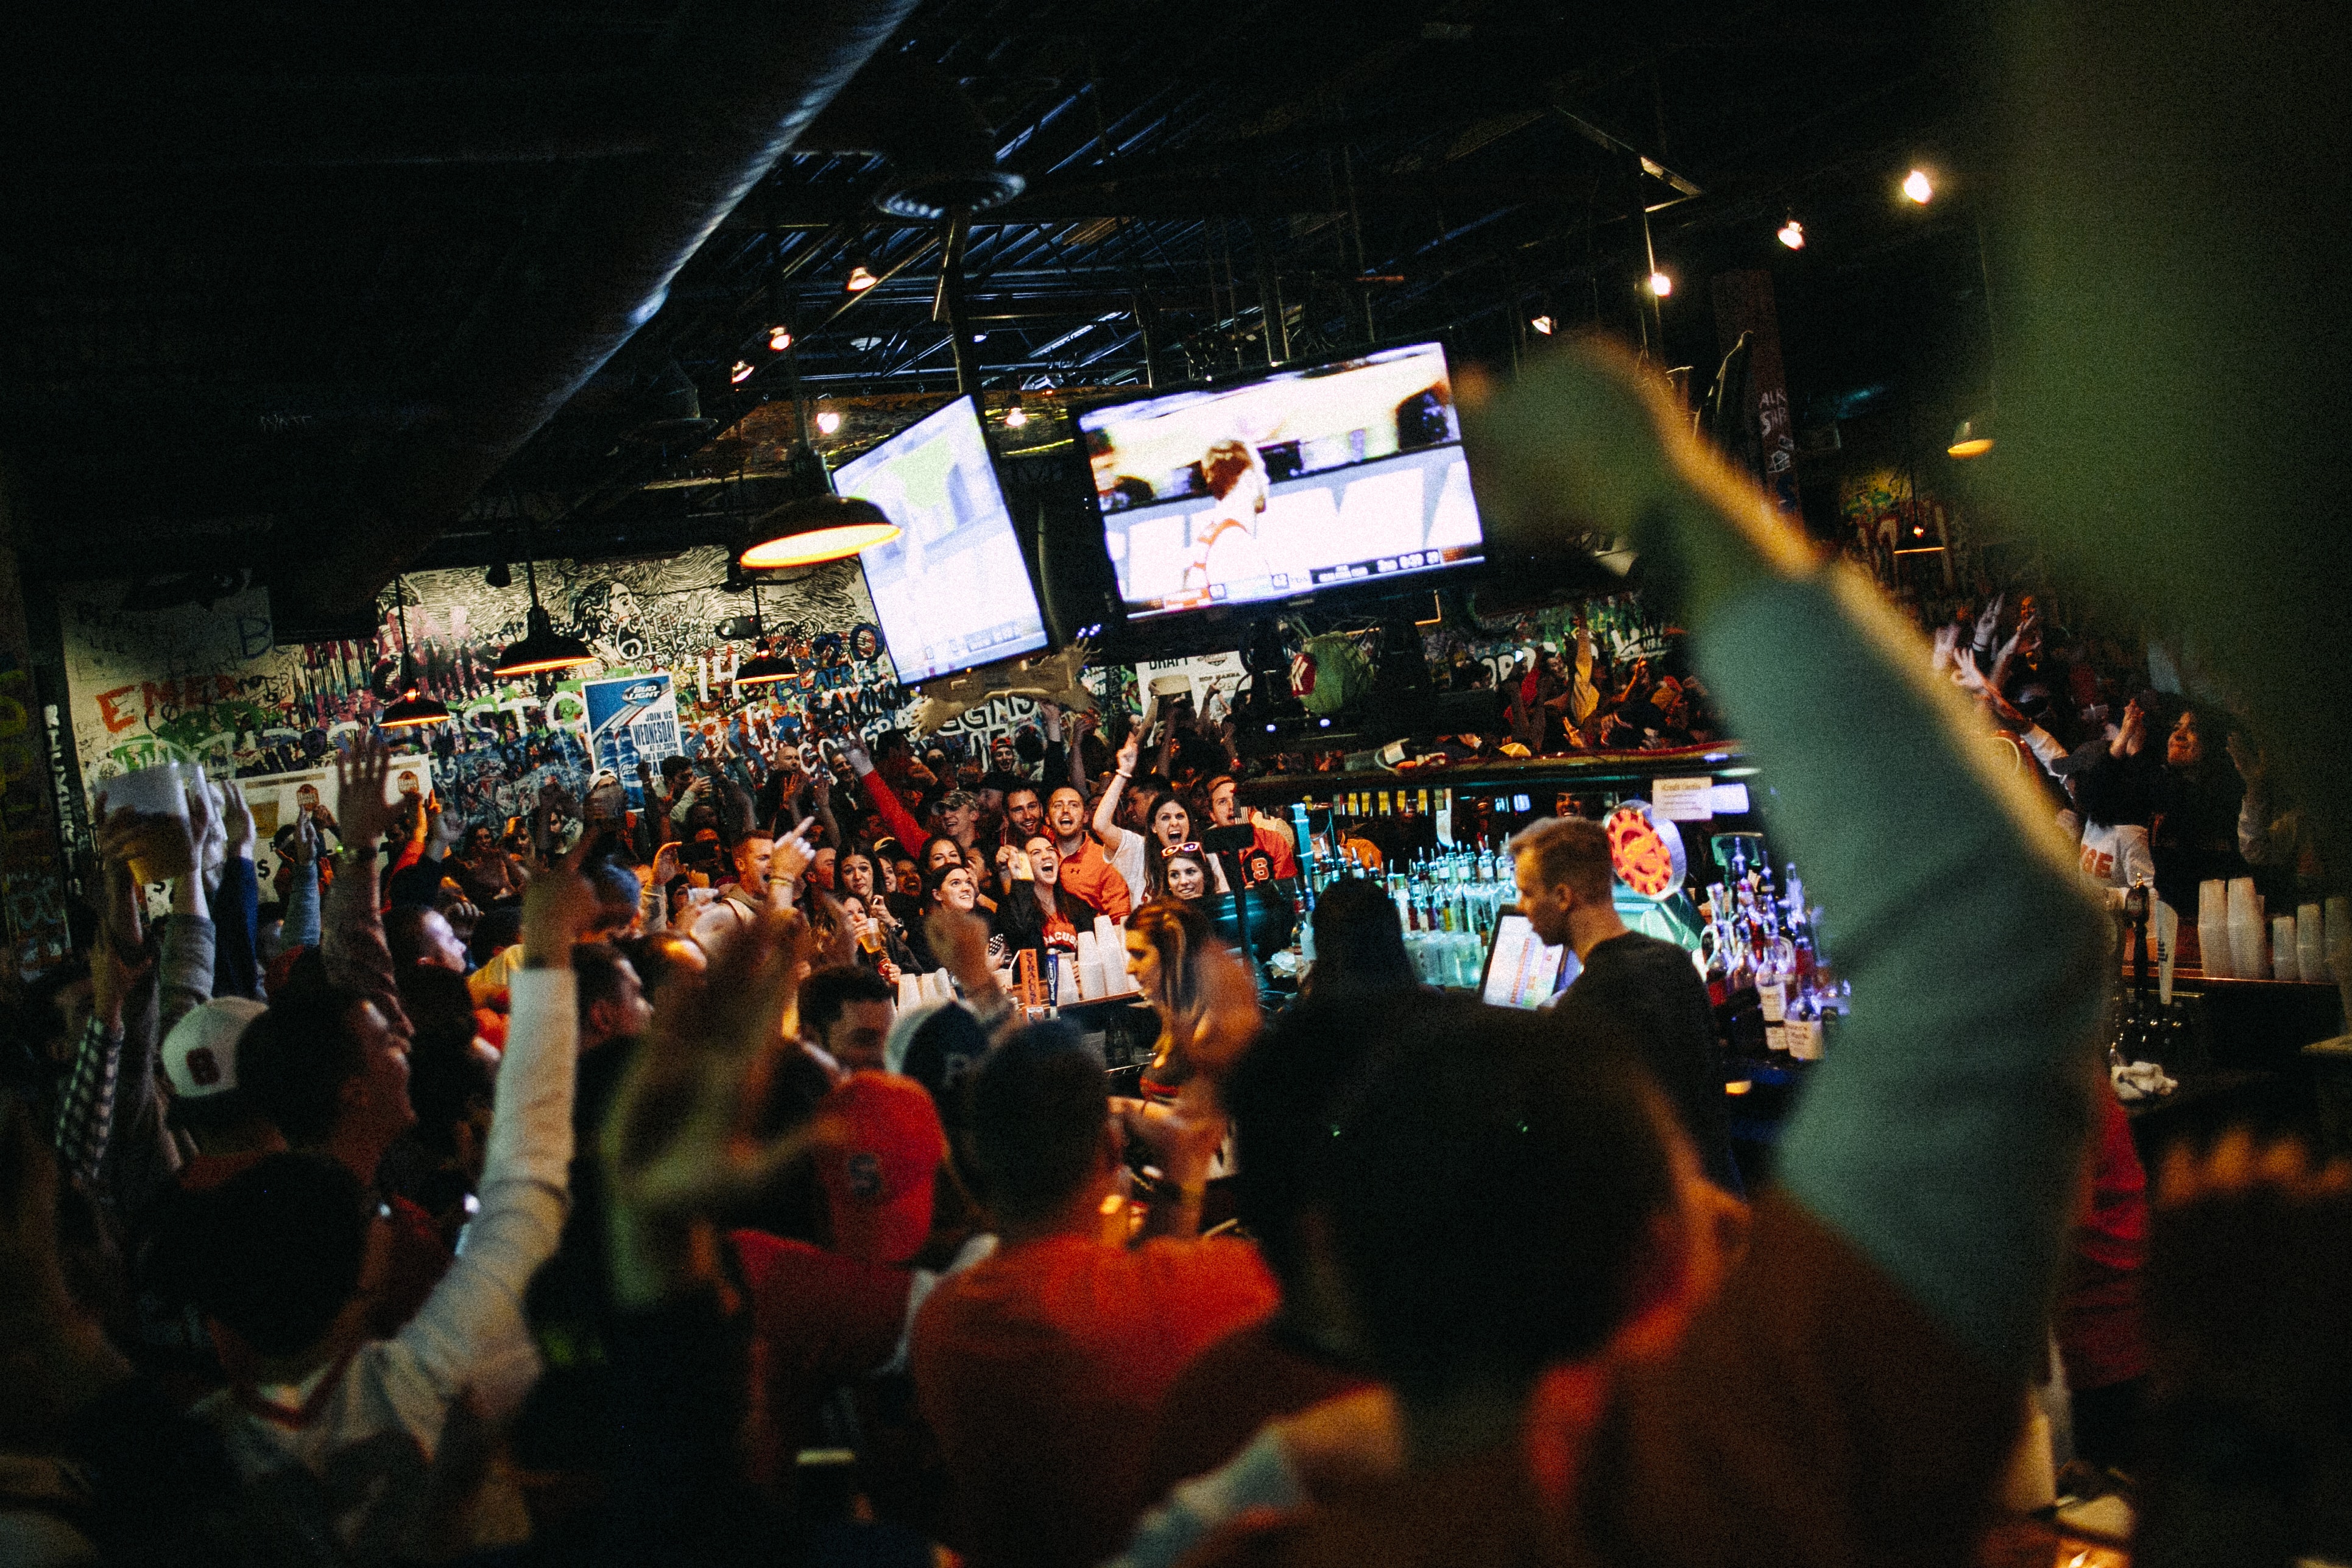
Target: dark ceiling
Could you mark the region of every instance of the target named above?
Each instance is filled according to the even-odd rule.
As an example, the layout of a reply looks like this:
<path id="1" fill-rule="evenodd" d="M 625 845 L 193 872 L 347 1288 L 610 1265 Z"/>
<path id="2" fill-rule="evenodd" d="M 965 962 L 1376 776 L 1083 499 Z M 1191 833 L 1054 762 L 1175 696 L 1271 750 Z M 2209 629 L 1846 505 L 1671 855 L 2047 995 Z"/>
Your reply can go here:
<path id="1" fill-rule="evenodd" d="M 715 479 L 775 460 L 801 426 L 795 394 L 851 410 L 846 442 L 906 395 L 953 392 L 957 367 L 937 300 L 943 229 L 872 205 L 952 135 L 959 83 L 1020 195 L 973 218 L 962 263 L 978 370 L 992 405 L 1323 354 L 1370 337 L 1448 333 L 1458 353 L 1507 364 L 1538 314 L 1619 330 L 1704 380 L 1719 352 L 1705 282 L 1727 268 L 1773 271 L 1794 399 L 1834 413 L 1895 389 L 1941 407 L 1980 374 L 1983 310 L 1965 174 L 1981 141 L 1983 39 L 1935 8 L 1864 3 L 1528 5 L 1464 0 L 1167 5 L 1163 0 L 886 0 L 845 6 L 717 0 L 544 5 L 57 11 L 1 57 L 0 425 L 26 569 L 52 578 L 258 565 L 289 605 L 347 608 L 404 564 L 646 550 L 730 536 L 753 494 Z M 1891 186 L 1913 160 L 1934 163 L 1958 197 L 1911 210 Z M 1678 289 L 1646 316 L 1638 287 L 1654 253 Z M 853 301 L 841 284 L 856 258 L 885 280 Z M 1771 238 L 1792 212 L 1811 237 L 1798 254 Z"/>

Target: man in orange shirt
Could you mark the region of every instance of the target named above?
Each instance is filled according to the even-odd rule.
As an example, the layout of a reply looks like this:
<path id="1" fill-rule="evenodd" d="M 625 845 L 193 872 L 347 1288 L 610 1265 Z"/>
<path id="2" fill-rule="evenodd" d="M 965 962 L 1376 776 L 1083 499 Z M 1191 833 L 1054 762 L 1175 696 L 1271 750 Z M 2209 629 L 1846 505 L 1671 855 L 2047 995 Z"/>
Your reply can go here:
<path id="1" fill-rule="evenodd" d="M 911 1363 L 920 1411 L 935 1435 L 952 1485 L 950 1542 L 980 1568 L 1090 1564 L 1115 1552 L 1146 1501 L 1144 1471 L 1160 1402 L 1181 1368 L 1202 1348 L 1273 1309 L 1277 1292 L 1254 1247 L 1230 1239 L 1195 1239 L 1201 1194 L 1223 1121 L 1109 1099 L 1104 1068 L 1061 1026 L 1039 1026 L 993 1051 L 972 1076 L 969 1153 L 1003 1245 L 995 1256 L 938 1289 L 915 1321 Z M 1121 1149 L 1129 1136 L 1142 1139 L 1164 1176 L 1140 1246 L 1127 1245 Z"/>
<path id="2" fill-rule="evenodd" d="M 1090 809 L 1086 795 L 1074 786 L 1066 784 L 1055 789 L 1047 804 L 1046 821 L 1061 857 L 1060 885 L 1116 921 L 1125 921 L 1133 907 L 1133 898 L 1123 875 L 1118 871 L 1086 826 Z"/>

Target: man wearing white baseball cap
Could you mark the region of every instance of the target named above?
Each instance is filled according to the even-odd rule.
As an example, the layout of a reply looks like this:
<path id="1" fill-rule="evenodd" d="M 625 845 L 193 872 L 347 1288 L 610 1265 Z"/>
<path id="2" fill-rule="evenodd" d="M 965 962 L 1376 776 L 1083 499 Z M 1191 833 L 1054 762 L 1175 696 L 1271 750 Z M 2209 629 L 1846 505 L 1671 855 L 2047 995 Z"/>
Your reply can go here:
<path id="1" fill-rule="evenodd" d="M 265 1005 L 247 998 L 231 996 L 213 999 L 191 1010 L 172 1027 L 162 1047 L 162 1065 L 171 1090 L 170 1123 L 192 1138 L 200 1158 L 211 1159 L 268 1152 L 285 1145 L 275 1126 L 239 1088 L 237 1046 L 248 1025 L 266 1011 Z"/>

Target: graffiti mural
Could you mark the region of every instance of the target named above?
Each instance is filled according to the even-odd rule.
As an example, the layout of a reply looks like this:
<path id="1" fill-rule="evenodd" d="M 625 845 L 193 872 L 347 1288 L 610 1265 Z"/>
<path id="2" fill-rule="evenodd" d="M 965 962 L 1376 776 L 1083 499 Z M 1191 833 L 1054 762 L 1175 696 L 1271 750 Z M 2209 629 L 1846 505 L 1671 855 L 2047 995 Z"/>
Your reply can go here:
<path id="1" fill-rule="evenodd" d="M 279 647 L 273 640 L 267 591 L 252 584 L 212 603 L 149 610 L 124 607 L 122 584 L 85 584 L 60 596 L 69 699 L 68 723 L 85 792 L 126 771 L 166 759 L 201 762 L 214 776 L 268 777 L 317 767 L 404 689 L 400 628 L 387 591 L 374 637 Z M 854 563 L 818 569 L 758 590 L 759 624 L 801 667 L 795 679 L 739 699 L 729 678 L 752 647 L 740 619 L 753 614 L 753 595 L 725 591 L 725 552 L 709 547 L 659 560 L 546 563 L 539 574 L 540 595 L 558 626 L 576 629 L 604 662 L 582 677 L 663 672 L 671 676 L 688 752 L 726 726 L 796 734 L 808 723 L 864 735 L 900 721 L 909 703 L 873 629 L 872 610 Z M 443 797 L 469 822 L 498 823 L 523 812 L 551 779 L 579 795 L 590 781 L 582 679 L 499 681 L 492 673 L 501 648 L 524 634 L 530 596 L 523 584 L 492 589 L 477 570 L 417 573 L 403 580 L 410 681 L 453 710 L 454 721 L 423 735 Z"/>

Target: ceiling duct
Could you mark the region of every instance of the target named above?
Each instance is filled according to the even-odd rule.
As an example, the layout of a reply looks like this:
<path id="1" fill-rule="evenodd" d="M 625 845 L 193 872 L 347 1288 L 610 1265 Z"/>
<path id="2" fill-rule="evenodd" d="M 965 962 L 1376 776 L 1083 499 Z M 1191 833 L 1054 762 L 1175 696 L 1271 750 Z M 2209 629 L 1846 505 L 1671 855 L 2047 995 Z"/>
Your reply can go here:
<path id="1" fill-rule="evenodd" d="M 363 603 L 456 519 L 476 491 L 663 305 L 670 281 L 718 226 L 915 8 L 917 0 L 698 0 L 678 25 L 659 75 L 693 85 L 669 109 L 677 133 L 661 153 L 584 163 L 558 214 L 488 291 L 445 363 L 446 424 L 403 434 L 355 479 L 333 532 L 338 545 L 289 584 L 291 598 L 331 605 Z"/>
<path id="2" fill-rule="evenodd" d="M 718 427 L 716 420 L 703 416 L 697 385 L 674 358 L 654 379 L 644 403 L 650 417 L 625 431 L 623 438 L 635 445 L 669 448 L 697 443 Z"/>
<path id="3" fill-rule="evenodd" d="M 883 155 L 890 163 L 872 204 L 891 216 L 929 224 L 953 214 L 980 212 L 1009 201 L 1025 188 L 1024 177 L 998 165 L 992 134 L 968 92 L 956 79 L 928 63 L 899 55 L 873 60 L 810 129 L 800 143 L 803 150 Z"/>

